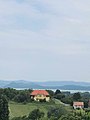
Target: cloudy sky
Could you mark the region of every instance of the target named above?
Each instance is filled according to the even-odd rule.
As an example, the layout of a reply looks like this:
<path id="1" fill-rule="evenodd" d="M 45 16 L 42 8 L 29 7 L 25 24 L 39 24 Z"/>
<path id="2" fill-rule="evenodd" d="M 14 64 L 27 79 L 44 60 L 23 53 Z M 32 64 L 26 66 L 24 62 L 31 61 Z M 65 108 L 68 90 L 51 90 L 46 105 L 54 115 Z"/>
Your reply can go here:
<path id="1" fill-rule="evenodd" d="M 0 79 L 7 80 L 17 80 L 19 79 L 36 81 L 57 80 L 61 80 L 86 81 L 90 81 L 90 0 L 0 0 Z"/>

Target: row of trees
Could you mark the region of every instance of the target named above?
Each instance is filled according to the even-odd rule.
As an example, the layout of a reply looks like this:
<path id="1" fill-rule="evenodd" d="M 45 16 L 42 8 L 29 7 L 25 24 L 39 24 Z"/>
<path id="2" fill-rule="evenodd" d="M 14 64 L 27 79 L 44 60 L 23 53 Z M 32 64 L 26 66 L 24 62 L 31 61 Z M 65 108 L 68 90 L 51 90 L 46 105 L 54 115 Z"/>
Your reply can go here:
<path id="1" fill-rule="evenodd" d="M 0 92 L 0 94 L 3 95 L 5 95 L 7 97 L 8 101 L 22 102 L 30 102 L 31 101 L 30 94 L 32 91 L 31 89 L 25 90 L 17 90 L 12 88 L 8 88 L 2 89 L 1 87 Z"/>
<path id="2" fill-rule="evenodd" d="M 50 96 L 60 100 L 65 103 L 67 104 L 71 104 L 72 106 L 73 101 L 81 101 L 85 103 L 85 107 L 88 107 L 88 102 L 90 98 L 90 93 L 86 92 L 87 93 L 76 93 L 72 94 L 69 92 L 61 92 L 60 90 L 56 90 L 55 92 L 51 90 L 46 90 L 49 92 Z M 11 100 L 17 102 L 25 102 L 23 103 L 28 102 L 32 101 L 30 97 L 30 93 L 33 91 L 31 89 L 25 90 L 18 90 L 10 88 L 6 88 L 4 89 L 0 89 L 0 96 L 1 94 L 6 96 L 8 100 Z"/>
<path id="3" fill-rule="evenodd" d="M 81 101 L 85 103 L 85 107 L 88 107 L 88 102 L 90 98 L 90 93 L 86 92 L 87 93 L 76 93 L 72 94 L 69 92 L 61 92 L 60 90 L 56 90 L 55 92 L 51 90 L 46 90 L 49 92 L 50 96 L 60 100 L 65 103 L 68 104 L 72 105 L 73 101 Z M 4 89 L 0 89 L 0 94 L 5 95 L 9 101 L 10 100 L 17 102 L 24 102 L 22 103 L 31 102 L 32 101 L 30 97 L 30 93 L 33 91 L 31 89 L 25 90 L 18 90 L 10 88 L 6 88 Z"/>

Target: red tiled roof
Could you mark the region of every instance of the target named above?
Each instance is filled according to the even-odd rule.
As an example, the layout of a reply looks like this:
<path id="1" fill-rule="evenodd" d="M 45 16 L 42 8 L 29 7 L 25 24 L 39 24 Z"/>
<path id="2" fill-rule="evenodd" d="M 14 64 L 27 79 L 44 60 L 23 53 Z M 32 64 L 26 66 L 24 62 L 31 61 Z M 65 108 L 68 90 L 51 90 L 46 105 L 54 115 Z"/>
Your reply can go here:
<path id="1" fill-rule="evenodd" d="M 44 95 L 49 95 L 49 93 L 45 90 L 35 90 L 30 94 L 33 95 L 39 95 L 37 94 Z"/>
<path id="2" fill-rule="evenodd" d="M 74 101 L 73 106 L 84 106 L 84 102 L 75 102 Z"/>

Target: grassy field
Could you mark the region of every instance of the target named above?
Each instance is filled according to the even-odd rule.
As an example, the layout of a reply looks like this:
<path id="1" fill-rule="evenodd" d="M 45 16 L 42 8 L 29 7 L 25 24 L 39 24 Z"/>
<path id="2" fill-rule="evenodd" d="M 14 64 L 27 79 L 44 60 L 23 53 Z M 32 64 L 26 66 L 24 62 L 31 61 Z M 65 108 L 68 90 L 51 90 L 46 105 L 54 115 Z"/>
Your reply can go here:
<path id="1" fill-rule="evenodd" d="M 54 106 L 59 107 L 61 106 L 66 107 L 64 108 L 70 110 L 70 108 L 65 106 L 59 103 L 61 102 L 57 101 L 54 100 L 54 102 L 46 103 L 40 103 L 38 102 L 34 103 L 36 102 L 32 103 L 23 104 L 19 103 L 11 102 L 9 104 L 10 118 L 22 116 L 27 115 L 33 110 L 38 108 L 45 113 L 45 117 L 47 114 L 47 112 L 50 107 L 56 107 Z"/>

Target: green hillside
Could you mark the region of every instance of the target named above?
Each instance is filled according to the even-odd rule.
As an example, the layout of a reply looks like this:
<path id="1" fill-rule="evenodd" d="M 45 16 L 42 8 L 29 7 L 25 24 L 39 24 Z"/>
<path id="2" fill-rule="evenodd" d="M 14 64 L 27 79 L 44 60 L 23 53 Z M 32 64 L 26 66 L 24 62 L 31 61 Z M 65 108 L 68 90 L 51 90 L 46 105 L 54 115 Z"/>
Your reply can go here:
<path id="1" fill-rule="evenodd" d="M 46 116 L 49 108 L 52 107 L 64 107 L 64 109 L 70 110 L 70 108 L 63 105 L 59 102 L 55 102 L 55 99 L 54 102 L 46 103 L 38 103 L 40 102 L 34 103 L 36 102 L 32 103 L 24 104 L 12 102 L 9 103 L 10 117 L 10 118 L 22 116 L 27 115 L 33 110 L 37 108 L 38 108 L 45 113 L 45 117 Z"/>

